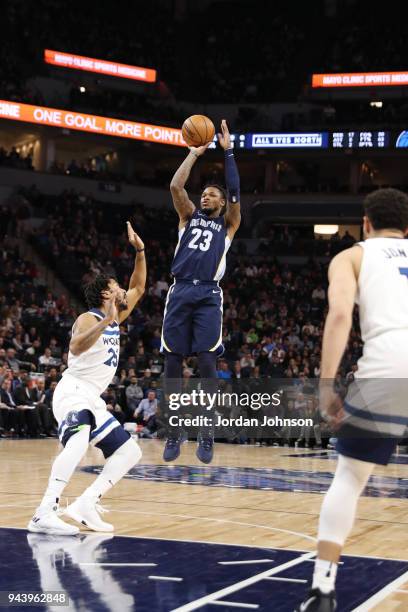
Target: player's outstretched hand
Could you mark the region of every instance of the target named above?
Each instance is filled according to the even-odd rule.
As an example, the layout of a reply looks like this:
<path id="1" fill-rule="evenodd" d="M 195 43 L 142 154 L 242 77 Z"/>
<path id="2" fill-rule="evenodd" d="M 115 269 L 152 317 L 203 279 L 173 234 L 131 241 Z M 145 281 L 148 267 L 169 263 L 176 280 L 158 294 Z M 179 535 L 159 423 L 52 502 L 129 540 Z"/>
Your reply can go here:
<path id="1" fill-rule="evenodd" d="M 189 150 L 197 156 L 199 156 L 203 155 L 211 143 L 211 141 L 206 144 L 202 146 L 197 147 L 189 146 Z"/>
<path id="2" fill-rule="evenodd" d="M 223 119 L 221 123 L 221 132 L 223 133 L 218 133 L 218 140 L 220 144 L 221 147 L 225 150 L 232 148 L 230 133 L 225 119 Z"/>
<path id="3" fill-rule="evenodd" d="M 127 222 L 127 226 L 128 238 L 131 245 L 135 248 L 139 250 L 144 248 L 144 244 L 140 237 L 134 230 L 130 222 L 128 220 Z"/>

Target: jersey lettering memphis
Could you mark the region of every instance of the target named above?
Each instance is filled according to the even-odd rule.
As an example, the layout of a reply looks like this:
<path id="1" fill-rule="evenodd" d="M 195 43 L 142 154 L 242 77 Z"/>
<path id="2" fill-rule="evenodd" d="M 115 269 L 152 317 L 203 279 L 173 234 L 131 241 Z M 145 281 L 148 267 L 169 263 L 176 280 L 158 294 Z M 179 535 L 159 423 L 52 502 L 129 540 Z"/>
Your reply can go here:
<path id="1" fill-rule="evenodd" d="M 231 243 L 227 235 L 227 231 L 224 217 L 220 216 L 212 219 L 207 218 L 203 212 L 196 210 L 187 224 L 179 232 L 179 240 L 176 248 L 171 271 L 176 280 L 182 280 L 219 281 L 224 275 L 226 264 L 226 255 Z"/>

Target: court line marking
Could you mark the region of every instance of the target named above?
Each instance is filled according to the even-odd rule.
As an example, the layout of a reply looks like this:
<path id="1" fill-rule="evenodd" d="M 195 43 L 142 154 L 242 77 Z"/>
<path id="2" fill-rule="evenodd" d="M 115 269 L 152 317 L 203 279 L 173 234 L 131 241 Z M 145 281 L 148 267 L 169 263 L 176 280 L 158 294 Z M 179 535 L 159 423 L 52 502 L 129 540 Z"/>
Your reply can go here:
<path id="1" fill-rule="evenodd" d="M 154 580 L 167 581 L 178 582 L 182 582 L 183 580 L 183 578 L 177 577 L 159 576 L 153 575 L 149 575 L 148 578 Z"/>
<path id="2" fill-rule="evenodd" d="M 180 505 L 190 507 L 211 508 L 220 509 L 220 506 L 208 504 L 193 504 L 185 502 L 170 502 L 167 500 L 150 500 L 134 498 L 118 498 L 106 496 L 104 499 L 121 503 L 130 502 L 158 504 L 164 504 L 173 506 Z M 287 514 L 312 517 L 318 517 L 320 513 L 298 512 L 290 511 L 286 509 L 279 510 L 269 509 L 262 509 L 250 507 L 224 506 L 222 508 L 226 510 L 232 510 L 283 514 Z M 408 522 L 380 520 L 361 517 L 357 517 L 356 520 L 384 525 L 408 525 Z M 31 493 L 0 491 L 0 495 L 9 495 L 7 496 L 19 495 L 27 497 L 37 497 L 41 500 L 43 495 L 39 493 Z M 23 505 L 0 505 L 0 508 L 5 507 L 23 507 Z M 76 495 L 65 496 L 68 501 L 71 497 L 76 499 Z M 44 476 L 44 479 L 49 478 Z M 380 498 L 383 499 L 390 499 L 388 498 Z M 114 512 L 119 510 L 113 510 Z"/>
<path id="3" fill-rule="evenodd" d="M 292 549 L 288 547 L 269 546 L 269 547 L 253 544 L 245 544 L 225 542 L 217 542 L 206 540 L 198 540 L 175 538 L 167 538 L 156 536 L 133 535 L 119 534 L 115 534 L 115 537 L 120 538 L 120 537 L 129 538 L 153 540 L 161 540 L 171 542 L 180 542 L 198 544 L 205 544 L 219 546 L 229 546 L 247 548 L 255 548 L 263 550 L 278 550 L 303 553 L 311 552 L 300 548 Z M 394 561 L 407 563 L 408 559 L 404 559 L 391 557 L 385 557 L 361 554 L 342 553 L 342 557 L 348 557 L 368 559 L 374 559 L 388 561 Z M 0 525 L 0 529 L 13 529 L 21 531 L 27 531 L 27 527 L 8 526 Z M 23 506 L 15 506 L 19 508 Z"/>
<path id="4" fill-rule="evenodd" d="M 174 609 L 170 612 L 190 612 L 232 593 L 241 590 L 246 587 L 256 583 L 268 576 L 271 576 L 301 563 L 307 559 L 309 559 L 315 556 L 315 552 L 307 553 L 271 569 L 265 571 L 238 582 L 188 603 Z"/>
<path id="5" fill-rule="evenodd" d="M 399 577 L 389 583 L 368 599 L 359 606 L 351 611 L 354 612 L 366 612 L 372 609 L 376 605 L 383 601 L 386 597 L 395 592 L 398 587 L 405 583 L 408 579 L 408 571 L 407 571 Z"/>
<path id="6" fill-rule="evenodd" d="M 337 563 L 338 565 L 343 564 L 345 563 L 342 561 L 338 561 Z M 314 561 L 312 558 L 311 560 L 305 560 L 308 561 L 314 562 Z M 352 556 L 354 555 L 349 555 Z"/>
<path id="7" fill-rule="evenodd" d="M 157 567 L 157 563 L 113 563 L 105 562 L 107 563 L 87 562 L 80 562 L 79 565 L 85 566 L 89 566 L 116 567 Z"/>
<path id="8" fill-rule="evenodd" d="M 257 609 L 259 608 L 259 604 L 251 604 L 238 602 L 234 602 L 222 600 L 223 601 L 217 601 L 209 602 L 210 605 L 214 605 L 225 606 L 241 608 L 250 609 Z"/>
<path id="9" fill-rule="evenodd" d="M 275 561 L 272 559 L 257 559 L 259 560 L 254 559 L 254 560 L 231 561 L 222 561 L 216 562 L 220 565 L 244 565 L 249 564 L 266 563 L 270 563 Z"/>
<path id="10" fill-rule="evenodd" d="M 175 517 L 177 518 L 192 519 L 200 521 L 205 521 L 221 523 L 226 523 L 235 525 L 259 528 L 271 531 L 276 531 L 293 535 L 317 542 L 317 538 L 309 535 L 294 531 L 257 524 L 249 523 L 238 521 L 234 521 L 226 519 L 220 519 L 190 515 L 167 513 L 160 513 L 143 511 L 129 510 L 116 510 L 116 509 L 111 512 L 126 513 L 147 515 L 151 517 L 160 516 L 164 516 L 167 518 Z"/>
<path id="11" fill-rule="evenodd" d="M 296 579 L 292 578 L 276 577 L 266 577 L 265 580 L 276 581 L 280 581 L 298 583 L 304 583 L 302 584 L 309 582 L 305 579 Z"/>

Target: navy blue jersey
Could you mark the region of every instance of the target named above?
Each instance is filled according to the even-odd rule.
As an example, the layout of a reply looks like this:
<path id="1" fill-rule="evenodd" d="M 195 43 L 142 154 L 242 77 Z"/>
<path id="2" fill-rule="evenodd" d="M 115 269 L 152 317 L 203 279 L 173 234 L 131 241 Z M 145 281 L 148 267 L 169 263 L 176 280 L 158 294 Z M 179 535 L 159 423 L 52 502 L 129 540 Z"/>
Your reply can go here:
<path id="1" fill-rule="evenodd" d="M 171 271 L 176 279 L 199 280 L 203 281 L 220 280 L 224 275 L 226 264 L 226 254 L 230 246 L 231 242 L 228 236 L 224 216 L 209 219 L 202 211 L 195 210 L 189 222 L 179 232 L 179 241 L 176 248 Z"/>

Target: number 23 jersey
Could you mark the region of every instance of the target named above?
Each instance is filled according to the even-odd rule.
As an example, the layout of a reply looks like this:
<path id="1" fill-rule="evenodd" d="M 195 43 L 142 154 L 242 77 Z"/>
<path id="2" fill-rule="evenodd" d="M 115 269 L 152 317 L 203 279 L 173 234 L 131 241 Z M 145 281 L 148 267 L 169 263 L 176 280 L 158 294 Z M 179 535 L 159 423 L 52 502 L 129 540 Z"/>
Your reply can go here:
<path id="1" fill-rule="evenodd" d="M 118 323 L 116 321 L 106 327 L 98 339 L 89 349 L 78 355 L 74 355 L 70 350 L 68 356 L 68 368 L 63 374 L 67 373 L 78 379 L 90 384 L 98 390 L 99 395 L 109 386 L 116 372 L 119 360 L 120 344 L 120 332 Z M 93 309 L 87 312 L 93 315 L 100 321 L 104 318 L 103 313 L 97 309 Z"/>
<path id="2" fill-rule="evenodd" d="M 223 277 L 226 266 L 226 255 L 231 243 L 227 233 L 224 217 L 208 218 L 201 210 L 195 210 L 191 218 L 184 228 L 179 231 L 179 240 L 176 248 L 171 271 L 176 279 L 211 281 L 218 281 Z"/>

